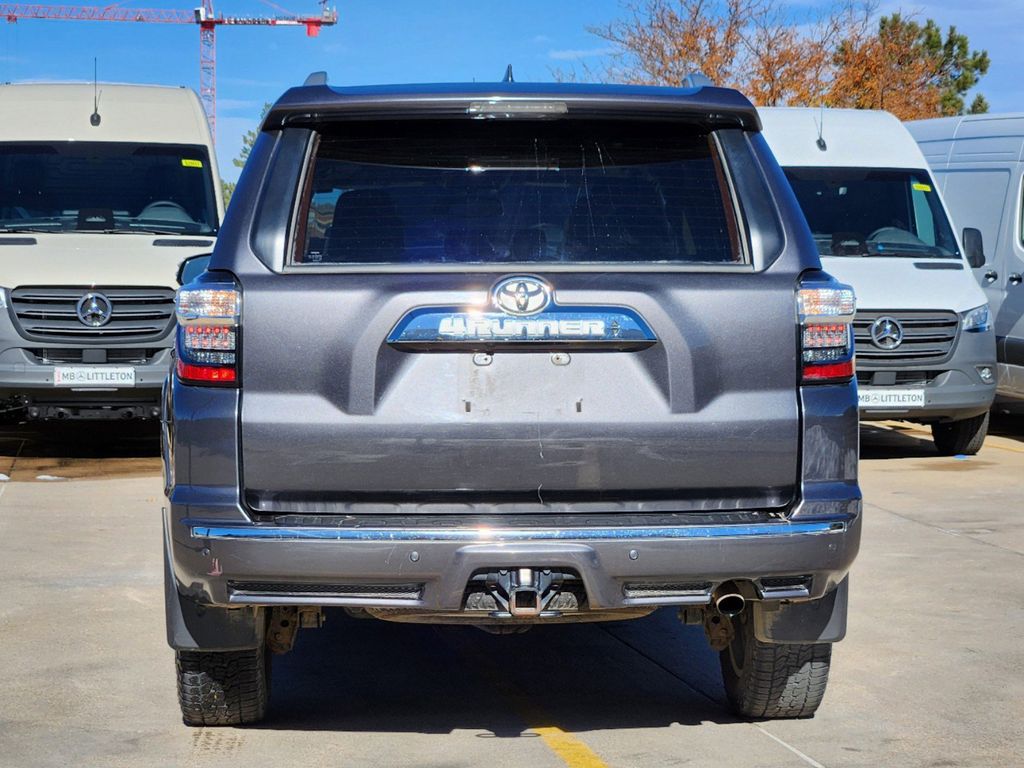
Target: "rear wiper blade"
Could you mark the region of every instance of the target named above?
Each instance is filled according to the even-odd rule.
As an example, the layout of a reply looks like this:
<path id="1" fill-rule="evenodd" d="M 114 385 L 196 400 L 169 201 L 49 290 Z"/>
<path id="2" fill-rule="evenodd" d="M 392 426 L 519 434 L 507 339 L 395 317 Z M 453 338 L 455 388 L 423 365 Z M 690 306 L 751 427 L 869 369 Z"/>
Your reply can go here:
<path id="1" fill-rule="evenodd" d="M 28 233 L 51 232 L 63 232 L 63 229 L 55 229 L 50 228 L 50 225 L 36 225 L 31 227 L 12 227 L 0 226 L 0 233 L 18 233 L 23 234 Z M 61 225 L 55 225 L 59 227 Z"/>

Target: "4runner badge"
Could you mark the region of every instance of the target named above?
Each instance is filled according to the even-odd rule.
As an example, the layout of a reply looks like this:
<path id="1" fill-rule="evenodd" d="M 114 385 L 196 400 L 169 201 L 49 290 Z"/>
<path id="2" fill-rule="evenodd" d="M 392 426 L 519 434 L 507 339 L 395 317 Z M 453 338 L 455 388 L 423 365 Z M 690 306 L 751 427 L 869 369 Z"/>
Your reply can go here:
<path id="1" fill-rule="evenodd" d="M 622 306 L 558 304 L 550 286 L 538 277 L 517 275 L 501 279 L 490 291 L 486 301 L 474 306 L 424 306 L 408 311 L 388 334 L 387 342 L 395 348 L 413 351 L 449 351 L 455 348 L 482 350 L 504 347 L 537 348 L 560 346 L 602 348 L 618 350 L 636 350 L 650 346 L 658 340 L 647 322 L 632 308 Z"/>

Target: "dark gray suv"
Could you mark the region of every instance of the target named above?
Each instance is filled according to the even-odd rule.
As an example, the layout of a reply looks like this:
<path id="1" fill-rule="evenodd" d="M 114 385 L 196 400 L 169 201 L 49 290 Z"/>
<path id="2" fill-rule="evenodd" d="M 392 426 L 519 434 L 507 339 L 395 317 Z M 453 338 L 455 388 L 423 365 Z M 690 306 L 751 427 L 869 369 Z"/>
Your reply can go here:
<path id="1" fill-rule="evenodd" d="M 860 538 L 857 407 L 850 326 L 855 308 L 852 291 L 822 272 L 814 242 L 748 101 L 732 90 L 519 83 L 332 88 L 314 78 L 280 98 L 265 118 L 207 270 L 179 290 L 176 366 L 165 393 L 167 620 L 185 723 L 193 726 L 256 722 L 266 713 L 270 656 L 291 649 L 298 628 L 319 627 L 325 606 L 393 621 L 472 624 L 493 632 L 516 632 L 538 624 L 629 619 L 675 605 L 683 622 L 703 626 L 721 661 L 727 695 L 738 713 L 755 718 L 813 715 L 824 693 L 832 644 L 845 634 L 848 576 Z"/>

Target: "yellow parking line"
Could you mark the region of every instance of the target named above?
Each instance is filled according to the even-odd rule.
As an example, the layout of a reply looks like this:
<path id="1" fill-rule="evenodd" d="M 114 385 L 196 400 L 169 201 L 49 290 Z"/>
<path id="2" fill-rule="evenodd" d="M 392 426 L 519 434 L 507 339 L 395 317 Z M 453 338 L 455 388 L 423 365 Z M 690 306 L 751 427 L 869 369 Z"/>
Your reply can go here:
<path id="1" fill-rule="evenodd" d="M 449 634 L 444 633 L 440 635 L 444 642 L 464 657 L 471 657 L 473 661 L 472 668 L 504 697 L 509 701 L 513 708 L 526 725 L 526 730 L 539 736 L 547 747 L 570 768 L 608 768 L 607 764 L 579 737 L 554 725 L 536 725 L 542 722 L 550 722 L 550 718 L 529 697 L 498 670 L 491 659 L 461 638 L 454 638 Z"/>
<path id="2" fill-rule="evenodd" d="M 539 735 L 546 745 L 550 749 L 570 768 L 607 768 L 607 764 L 602 760 L 581 740 L 571 733 L 564 731 L 556 726 L 546 726 L 542 727 L 530 727 L 529 730 Z"/>
<path id="3" fill-rule="evenodd" d="M 989 447 L 1005 451 L 1020 453 L 1024 453 L 1024 449 L 1009 446 L 997 445 L 990 445 Z"/>

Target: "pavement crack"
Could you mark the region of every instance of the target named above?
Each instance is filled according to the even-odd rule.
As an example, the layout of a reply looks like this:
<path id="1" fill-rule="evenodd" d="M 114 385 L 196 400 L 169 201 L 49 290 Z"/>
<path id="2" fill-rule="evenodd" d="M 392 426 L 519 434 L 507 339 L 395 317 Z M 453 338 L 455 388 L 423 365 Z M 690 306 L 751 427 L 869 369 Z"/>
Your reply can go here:
<path id="1" fill-rule="evenodd" d="M 813 768 L 827 768 L 823 764 L 815 760 L 787 742 L 766 730 L 760 723 L 753 723 L 754 727 L 759 731 L 777 743 L 790 751 L 795 755 Z"/>
<path id="2" fill-rule="evenodd" d="M 1024 553 L 993 542 L 986 541 L 937 525 L 933 524 L 905 515 L 870 501 L 866 506 L 889 514 L 900 519 L 938 532 L 981 545 L 993 548 L 1020 557 L 1024 557 Z"/>
<path id="3" fill-rule="evenodd" d="M 15 468 L 27 441 L 23 438 L 19 443 L 18 448 L 15 454 L 11 459 L 11 462 L 7 472 L 8 478 L 13 478 Z"/>
<path id="4" fill-rule="evenodd" d="M 725 710 L 731 714 L 727 707 L 723 706 L 719 699 L 691 682 L 623 638 L 604 626 L 599 626 L 601 630 L 645 659 L 660 668 L 692 691 Z M 752 723 L 738 719 L 737 722 L 753 727 L 791 752 L 813 768 L 825 768 L 827 767 L 810 757 L 794 746 L 766 730 L 760 723 Z"/>

